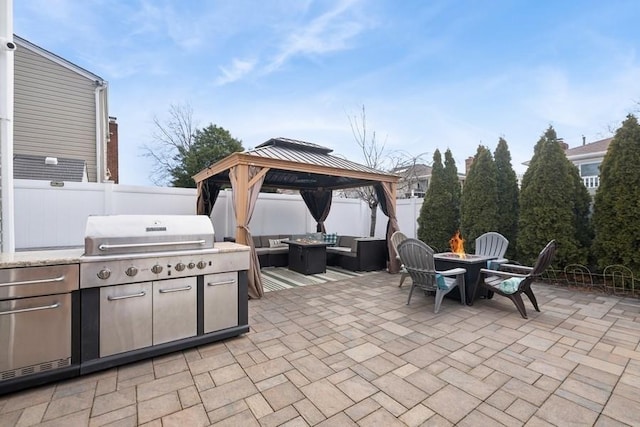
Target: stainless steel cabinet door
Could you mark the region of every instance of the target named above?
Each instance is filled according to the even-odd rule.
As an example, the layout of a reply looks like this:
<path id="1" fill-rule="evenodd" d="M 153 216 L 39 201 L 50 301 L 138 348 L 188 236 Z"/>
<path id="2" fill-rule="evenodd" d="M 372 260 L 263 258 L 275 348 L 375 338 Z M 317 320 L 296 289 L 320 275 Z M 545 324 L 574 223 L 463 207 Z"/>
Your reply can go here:
<path id="1" fill-rule="evenodd" d="M 153 344 L 155 345 L 197 335 L 197 277 L 184 278 L 170 279 L 153 282 Z"/>
<path id="2" fill-rule="evenodd" d="M 71 356 L 71 293 L 37 297 L 14 300 L 0 301 L 0 380 L 51 369 L 69 365 Z"/>
<path id="3" fill-rule="evenodd" d="M 207 333 L 224 329 L 238 325 L 238 272 L 223 273 L 207 275 L 204 276 L 204 333 Z"/>
<path id="4" fill-rule="evenodd" d="M 101 300 L 100 305 L 100 356 L 102 357 L 146 347 L 152 345 L 152 282 L 144 282 L 135 284 L 104 287 L 100 289 Z"/>

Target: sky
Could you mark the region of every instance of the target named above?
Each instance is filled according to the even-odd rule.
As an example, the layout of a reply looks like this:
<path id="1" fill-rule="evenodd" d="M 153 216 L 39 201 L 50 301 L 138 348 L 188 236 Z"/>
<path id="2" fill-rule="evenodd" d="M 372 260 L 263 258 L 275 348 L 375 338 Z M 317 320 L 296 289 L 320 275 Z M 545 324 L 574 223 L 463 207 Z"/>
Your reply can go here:
<path id="1" fill-rule="evenodd" d="M 450 149 L 460 172 L 464 172 L 464 161 L 482 145 L 494 151 L 500 136 L 508 142 L 514 170 L 523 174 L 536 142 L 550 125 L 572 147 L 610 137 L 628 114 L 640 112 L 640 2 L 634 0 L 591 1 L 513 0 L 153 0 L 14 0 L 14 33 L 107 80 L 109 87 L 109 115 L 117 117 L 119 132 L 119 172 L 121 184 L 151 185 L 151 161 L 140 147 L 153 144 L 154 118 L 166 123 L 171 106 L 190 106 L 199 129 L 212 124 L 225 128 L 249 150 L 274 137 L 298 139 L 331 148 L 333 153 L 359 163 L 367 162 L 353 135 L 351 123 L 361 123 L 361 111 L 365 108 L 367 130 L 391 158 L 396 152 L 431 163 L 434 151 Z"/>

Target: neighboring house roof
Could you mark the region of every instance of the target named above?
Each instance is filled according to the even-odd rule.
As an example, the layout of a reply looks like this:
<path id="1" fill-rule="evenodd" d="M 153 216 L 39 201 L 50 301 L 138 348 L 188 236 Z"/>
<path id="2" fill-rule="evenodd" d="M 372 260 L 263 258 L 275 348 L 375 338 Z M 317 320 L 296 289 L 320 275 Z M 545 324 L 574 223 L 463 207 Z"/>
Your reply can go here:
<path id="1" fill-rule="evenodd" d="M 603 156 L 607 151 L 609 145 L 613 139 L 613 136 L 608 138 L 604 139 L 572 148 L 565 150 L 565 153 L 568 159 L 594 157 Z"/>
<path id="2" fill-rule="evenodd" d="M 14 34 L 14 41 L 22 47 L 30 50 L 54 62 L 91 80 L 98 81 L 104 84 L 104 79 L 97 75 L 61 57 Z"/>
<path id="3" fill-rule="evenodd" d="M 417 178 L 430 176 L 432 173 L 432 167 L 424 164 L 414 164 L 416 165 L 405 166 L 394 168 L 391 172 L 399 175 L 404 178 L 411 177 Z"/>
<path id="4" fill-rule="evenodd" d="M 14 157 L 14 179 L 25 179 L 55 181 L 82 182 L 87 181 L 87 174 L 84 160 L 63 158 L 55 158 L 58 164 L 47 164 L 46 160 L 47 156 L 28 155 L 16 154 Z"/>

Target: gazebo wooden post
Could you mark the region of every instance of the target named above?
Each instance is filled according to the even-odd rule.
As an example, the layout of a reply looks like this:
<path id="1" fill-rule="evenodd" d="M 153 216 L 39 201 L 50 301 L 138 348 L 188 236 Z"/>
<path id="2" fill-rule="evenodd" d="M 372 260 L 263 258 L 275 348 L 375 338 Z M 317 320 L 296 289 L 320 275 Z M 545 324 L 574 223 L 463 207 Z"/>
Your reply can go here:
<path id="1" fill-rule="evenodd" d="M 248 191 L 248 164 L 239 164 L 236 166 L 237 180 L 237 189 L 234 189 L 235 195 L 236 231 L 236 242 L 242 244 L 248 244 L 246 237 L 248 235 L 243 230 L 243 226 L 247 221 Z"/>

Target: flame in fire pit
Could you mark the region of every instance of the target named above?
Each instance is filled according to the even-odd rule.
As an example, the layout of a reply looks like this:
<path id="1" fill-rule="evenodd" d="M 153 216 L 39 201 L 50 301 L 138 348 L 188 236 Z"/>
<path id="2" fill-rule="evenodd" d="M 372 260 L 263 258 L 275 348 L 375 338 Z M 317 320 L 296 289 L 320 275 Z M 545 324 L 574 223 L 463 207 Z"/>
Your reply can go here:
<path id="1" fill-rule="evenodd" d="M 464 240 L 461 236 L 459 231 L 456 232 L 449 242 L 451 251 L 459 256 L 459 258 L 465 259 L 466 257 L 464 246 Z"/>

